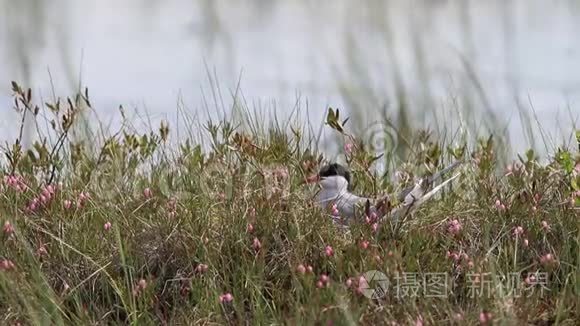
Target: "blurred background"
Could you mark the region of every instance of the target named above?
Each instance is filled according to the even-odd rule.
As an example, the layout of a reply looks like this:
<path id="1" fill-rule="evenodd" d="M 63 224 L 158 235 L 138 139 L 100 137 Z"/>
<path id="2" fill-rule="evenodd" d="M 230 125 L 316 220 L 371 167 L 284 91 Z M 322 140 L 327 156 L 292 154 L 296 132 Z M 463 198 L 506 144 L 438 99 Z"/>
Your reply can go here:
<path id="1" fill-rule="evenodd" d="M 119 124 L 118 105 L 135 112 L 132 116 L 138 123 L 157 125 L 160 119 L 178 120 L 180 110 L 201 120 L 226 113 L 233 103 L 233 94 L 243 94 L 243 105 L 266 118 L 293 116 L 319 127 L 328 106 L 347 111 L 353 127 L 361 129 L 379 116 L 387 116 L 401 125 L 429 127 L 442 133 L 457 130 L 483 134 L 493 132 L 509 138 L 513 152 L 532 146 L 541 152 L 570 139 L 580 114 L 580 44 L 576 35 L 580 28 L 580 2 L 573 0 L 492 0 L 488 1 L 448 0 L 411 1 L 407 0 L 367 1 L 257 0 L 253 1 L 185 0 L 51 0 L 0 0 L 0 139 L 13 140 L 18 132 L 11 100 L 11 79 L 32 88 L 42 103 L 56 96 L 72 95 L 81 87 L 89 87 L 92 104 L 101 122 L 112 128 Z"/>

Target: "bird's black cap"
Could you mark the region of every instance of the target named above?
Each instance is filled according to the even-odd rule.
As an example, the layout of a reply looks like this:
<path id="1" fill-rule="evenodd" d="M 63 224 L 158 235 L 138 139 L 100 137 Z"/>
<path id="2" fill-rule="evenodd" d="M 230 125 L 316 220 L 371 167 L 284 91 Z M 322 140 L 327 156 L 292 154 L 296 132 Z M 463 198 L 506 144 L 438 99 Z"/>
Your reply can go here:
<path id="1" fill-rule="evenodd" d="M 347 168 L 337 163 L 333 163 L 331 164 L 326 165 L 320 169 L 319 173 L 318 173 L 321 178 L 323 177 L 336 176 L 341 176 L 345 178 L 350 185 L 351 178 L 350 173 Z"/>

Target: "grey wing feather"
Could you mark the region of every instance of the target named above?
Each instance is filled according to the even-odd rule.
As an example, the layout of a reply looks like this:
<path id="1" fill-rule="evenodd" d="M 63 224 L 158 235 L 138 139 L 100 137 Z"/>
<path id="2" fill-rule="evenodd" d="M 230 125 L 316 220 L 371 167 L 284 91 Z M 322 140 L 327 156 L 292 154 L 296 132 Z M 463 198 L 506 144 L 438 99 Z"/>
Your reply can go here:
<path id="1" fill-rule="evenodd" d="M 445 174 L 453 170 L 462 163 L 460 162 L 462 161 L 455 161 L 455 162 L 438 172 L 427 178 L 427 184 L 430 185 L 434 182 L 439 179 Z M 412 185 L 404 189 L 398 194 L 397 198 L 399 202 L 403 202 L 405 199 L 411 192 L 416 186 L 417 185 Z"/>

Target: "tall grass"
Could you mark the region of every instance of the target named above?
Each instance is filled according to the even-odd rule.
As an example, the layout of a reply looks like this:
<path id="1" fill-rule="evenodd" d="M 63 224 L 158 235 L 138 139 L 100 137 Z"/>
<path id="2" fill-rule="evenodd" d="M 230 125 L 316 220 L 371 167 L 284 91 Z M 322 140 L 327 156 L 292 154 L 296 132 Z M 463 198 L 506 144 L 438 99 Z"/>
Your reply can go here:
<path id="1" fill-rule="evenodd" d="M 272 324 L 388 324 L 462 324 L 483 323 L 573 324 L 578 320 L 579 248 L 578 209 L 580 205 L 580 156 L 575 148 L 559 148 L 544 165 L 531 150 L 506 163 L 497 159 L 495 138 L 473 139 L 473 145 L 447 143 L 426 131 L 415 129 L 409 135 L 408 149 L 397 168 L 382 176 L 373 168 L 376 154 L 365 138 L 350 137 L 349 124 L 339 126 L 336 138 L 354 145 L 340 156 L 353 170 L 355 192 L 366 195 L 393 193 L 412 182 L 414 177 L 437 170 L 449 160 L 465 160 L 459 181 L 401 225 L 366 223 L 364 218 L 347 232 L 335 226 L 328 214 L 312 203 L 313 189 L 304 184 L 304 177 L 316 171 L 325 158 L 316 148 L 317 138 L 313 126 L 295 126 L 289 121 L 276 121 L 266 125 L 248 110 L 240 110 L 238 117 L 200 124 L 209 142 L 203 146 L 193 137 L 184 137 L 171 146 L 175 131 L 165 123 L 146 132 L 123 125 L 119 131 L 93 133 L 91 140 L 70 137 L 82 111 L 92 108 L 87 90 L 71 98 L 37 106 L 30 91 L 13 82 L 14 99 L 20 113 L 49 121 L 53 125 L 51 141 L 42 132 L 33 149 L 23 149 L 17 141 L 2 148 L 6 159 L 1 168 L 0 217 L 4 224 L 0 240 L 0 318 L 6 324 Z M 382 271 L 392 282 L 385 296 L 374 300 L 363 296 L 361 274 L 373 270 Z M 427 296 L 424 289 L 413 295 L 417 281 L 441 272 L 449 282 L 442 297 Z M 479 288 L 488 290 L 475 296 L 473 290 Z M 338 127 L 331 119 L 325 128 Z M 407 279 L 397 278 L 407 272 Z"/>

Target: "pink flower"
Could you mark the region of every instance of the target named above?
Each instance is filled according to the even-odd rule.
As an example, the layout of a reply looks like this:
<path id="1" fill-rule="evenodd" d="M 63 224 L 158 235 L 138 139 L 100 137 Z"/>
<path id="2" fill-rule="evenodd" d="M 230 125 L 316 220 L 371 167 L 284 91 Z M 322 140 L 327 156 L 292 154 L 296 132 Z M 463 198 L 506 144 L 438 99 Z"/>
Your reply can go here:
<path id="1" fill-rule="evenodd" d="M 415 326 L 423 326 L 423 320 L 422 316 L 418 316 L 415 323 Z"/>
<path id="2" fill-rule="evenodd" d="M 177 208 L 177 199 L 174 197 L 173 197 L 169 199 L 166 205 L 169 212 L 175 213 L 175 212 Z"/>
<path id="3" fill-rule="evenodd" d="M 528 247 L 529 246 L 529 242 L 528 239 L 524 239 L 523 242 L 524 247 Z"/>
<path id="4" fill-rule="evenodd" d="M 360 248 L 364 250 L 366 250 L 367 249 L 369 245 L 369 241 L 365 240 L 364 240 L 360 242 Z"/>
<path id="5" fill-rule="evenodd" d="M 219 302 L 222 303 L 229 303 L 233 301 L 233 295 L 230 293 L 225 293 L 219 296 Z"/>
<path id="6" fill-rule="evenodd" d="M 363 290 L 369 289 L 369 285 L 368 282 L 364 276 L 360 276 L 358 279 L 357 293 L 363 294 Z"/>
<path id="7" fill-rule="evenodd" d="M 144 279 L 140 279 L 138 283 L 138 288 L 142 290 L 144 290 L 147 286 L 147 281 Z"/>
<path id="8" fill-rule="evenodd" d="M 85 201 L 89 199 L 90 197 L 90 195 L 89 194 L 85 192 L 81 192 L 79 195 L 79 200 L 81 201 Z"/>
<path id="9" fill-rule="evenodd" d="M 347 155 L 350 155 L 352 153 L 353 149 L 353 144 L 351 143 L 345 143 L 344 148 L 345 151 Z"/>
<path id="10" fill-rule="evenodd" d="M 255 251 L 259 251 L 260 250 L 262 246 L 260 240 L 258 238 L 254 238 L 253 241 L 253 245 L 252 245 Z"/>
<path id="11" fill-rule="evenodd" d="M 468 263 L 468 267 L 469 269 L 473 269 L 474 265 L 473 261 L 469 261 Z"/>
<path id="12" fill-rule="evenodd" d="M 306 268 L 308 273 L 312 273 L 313 271 L 313 267 L 310 265 L 309 264 Z"/>
<path id="13" fill-rule="evenodd" d="M 1 260 L 0 261 L 0 271 L 4 271 L 13 269 L 15 267 L 14 263 L 11 260 L 5 259 Z"/>
<path id="14" fill-rule="evenodd" d="M 324 274 L 321 274 L 317 283 L 316 284 L 317 287 L 320 288 L 324 287 L 328 287 L 330 283 L 330 279 L 328 275 Z"/>
<path id="15" fill-rule="evenodd" d="M 554 258 L 552 254 L 550 253 L 548 253 L 541 257 L 540 258 L 540 262 L 545 265 L 549 265 L 553 263 L 554 262 Z"/>
<path id="16" fill-rule="evenodd" d="M 252 233 L 254 231 L 254 227 L 250 222 L 247 226 L 247 230 L 246 228 L 247 233 Z"/>
<path id="17" fill-rule="evenodd" d="M 106 222 L 104 225 L 104 229 L 105 231 L 109 231 L 112 225 L 110 222 Z"/>
<path id="18" fill-rule="evenodd" d="M 496 199 L 494 206 L 497 210 L 502 211 L 503 211 L 507 208 L 506 207 L 500 200 L 501 199 Z"/>
<path id="19" fill-rule="evenodd" d="M 377 232 L 379 228 L 379 227 L 378 223 L 373 223 L 371 229 L 372 227 L 373 232 Z"/>
<path id="20" fill-rule="evenodd" d="M 518 225 L 515 229 L 514 227 L 513 235 L 517 237 L 523 234 L 524 230 L 523 227 L 519 226 Z"/>
<path id="21" fill-rule="evenodd" d="M 536 280 L 536 278 L 534 274 L 531 274 L 526 277 L 525 282 L 528 286 L 531 285 L 535 284 Z"/>
<path id="22" fill-rule="evenodd" d="M 299 264 L 296 269 L 296 271 L 300 274 L 305 274 L 306 272 L 306 267 L 304 265 L 300 264 Z"/>
<path id="23" fill-rule="evenodd" d="M 90 199 L 90 195 L 89 194 L 85 192 L 81 192 L 78 197 L 77 206 L 77 208 L 81 208 L 84 207 L 85 202 L 89 200 Z"/>
<path id="24" fill-rule="evenodd" d="M 208 265 L 204 264 L 200 264 L 196 267 L 195 271 L 201 274 L 205 273 L 208 269 Z"/>
<path id="25" fill-rule="evenodd" d="M 66 210 L 69 210 L 71 208 L 72 204 L 73 203 L 69 200 L 64 200 L 63 205 Z"/>
<path id="26" fill-rule="evenodd" d="M 462 321 L 464 318 L 463 314 L 459 312 L 457 313 L 455 313 L 454 318 L 457 321 Z"/>
<path id="27" fill-rule="evenodd" d="M 456 235 L 460 233 L 462 229 L 462 225 L 456 218 L 448 223 L 447 231 L 451 234 L 454 235 Z"/>
<path id="28" fill-rule="evenodd" d="M 485 325 L 491 322 L 493 318 L 491 313 L 487 312 L 483 311 L 485 312 L 481 312 L 479 316 L 479 320 L 482 325 Z"/>
<path id="29" fill-rule="evenodd" d="M 41 244 L 37 250 L 37 252 L 36 252 L 38 256 L 44 256 L 48 254 L 48 253 L 44 244 Z"/>
<path id="30" fill-rule="evenodd" d="M 10 222 L 8 221 L 6 221 L 3 227 L 3 232 L 9 236 L 14 233 L 14 228 Z"/>
<path id="31" fill-rule="evenodd" d="M 549 231 L 551 228 L 549 224 L 544 219 L 542 222 L 541 220 L 541 225 L 544 230 L 545 231 Z"/>
<path id="32" fill-rule="evenodd" d="M 340 213 L 339 211 L 336 203 L 333 203 L 331 209 L 331 210 L 333 217 L 337 217 L 341 214 Z"/>
<path id="33" fill-rule="evenodd" d="M 353 279 L 349 277 L 346 281 L 345 283 L 348 288 L 350 288 L 353 284 Z"/>
<path id="34" fill-rule="evenodd" d="M 146 188 L 143 190 L 143 194 L 146 199 L 147 199 L 151 198 L 153 194 L 151 189 L 150 188 Z"/>
<path id="35" fill-rule="evenodd" d="M 455 261 L 455 262 L 459 262 L 461 258 L 461 255 L 459 253 L 447 251 L 447 257 Z"/>
<path id="36" fill-rule="evenodd" d="M 513 166 L 512 164 L 508 164 L 506 168 L 505 175 L 508 176 L 506 175 L 511 175 L 513 172 Z"/>
<path id="37" fill-rule="evenodd" d="M 4 177 L 4 183 L 17 192 L 21 193 L 25 191 L 26 191 L 27 187 L 22 177 L 18 175 L 10 175 Z"/>
<path id="38" fill-rule="evenodd" d="M 328 244 L 325 248 L 325 255 L 328 257 L 330 257 L 334 255 L 334 253 L 333 248 L 329 245 Z"/>

